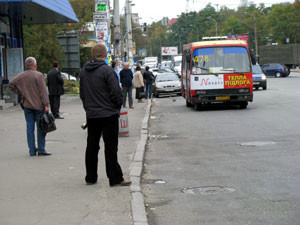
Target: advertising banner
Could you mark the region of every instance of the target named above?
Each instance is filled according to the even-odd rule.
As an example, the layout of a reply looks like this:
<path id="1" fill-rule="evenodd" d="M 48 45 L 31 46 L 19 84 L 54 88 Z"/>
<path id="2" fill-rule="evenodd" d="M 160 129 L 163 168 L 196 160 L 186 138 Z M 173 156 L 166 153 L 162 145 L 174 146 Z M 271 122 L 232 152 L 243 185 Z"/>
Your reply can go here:
<path id="1" fill-rule="evenodd" d="M 173 55 L 178 55 L 178 48 L 176 47 L 161 47 L 161 54 L 162 56 Z"/>
<path id="2" fill-rule="evenodd" d="M 96 38 L 97 42 L 106 42 L 108 39 L 108 26 L 107 22 L 97 22 L 96 25 Z"/>

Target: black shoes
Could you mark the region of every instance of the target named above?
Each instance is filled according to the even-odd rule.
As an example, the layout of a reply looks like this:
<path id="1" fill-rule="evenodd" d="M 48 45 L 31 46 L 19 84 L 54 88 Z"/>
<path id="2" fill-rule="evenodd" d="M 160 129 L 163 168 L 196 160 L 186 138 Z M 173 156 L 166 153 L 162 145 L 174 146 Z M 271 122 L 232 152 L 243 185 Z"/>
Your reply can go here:
<path id="1" fill-rule="evenodd" d="M 55 119 L 64 119 L 64 117 L 58 116 L 56 116 Z"/>
<path id="2" fill-rule="evenodd" d="M 46 152 L 38 152 L 38 156 L 49 156 L 53 154 L 49 152 L 44 151 Z"/>

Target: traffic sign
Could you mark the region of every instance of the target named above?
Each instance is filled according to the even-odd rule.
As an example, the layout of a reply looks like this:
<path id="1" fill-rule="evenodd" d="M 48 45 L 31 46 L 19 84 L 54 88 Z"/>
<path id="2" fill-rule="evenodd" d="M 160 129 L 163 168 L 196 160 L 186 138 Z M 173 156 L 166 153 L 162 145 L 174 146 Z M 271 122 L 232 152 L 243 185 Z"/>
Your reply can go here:
<path id="1" fill-rule="evenodd" d="M 108 16 L 107 18 L 107 13 L 103 13 L 105 14 L 96 12 L 93 14 L 93 20 L 96 21 L 103 20 L 107 20 Z"/>

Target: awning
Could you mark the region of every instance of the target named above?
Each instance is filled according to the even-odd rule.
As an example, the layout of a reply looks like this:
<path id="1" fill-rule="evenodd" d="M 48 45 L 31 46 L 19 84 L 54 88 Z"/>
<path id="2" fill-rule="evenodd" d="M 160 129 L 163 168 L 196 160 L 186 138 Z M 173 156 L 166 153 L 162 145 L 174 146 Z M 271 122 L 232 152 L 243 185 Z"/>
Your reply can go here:
<path id="1" fill-rule="evenodd" d="M 0 17 L 4 15 L 13 16 L 17 16 L 21 15 L 22 17 L 23 24 L 42 24 L 61 23 L 65 23 L 78 22 L 76 15 L 69 1 L 67 0 L 0 0 Z"/>

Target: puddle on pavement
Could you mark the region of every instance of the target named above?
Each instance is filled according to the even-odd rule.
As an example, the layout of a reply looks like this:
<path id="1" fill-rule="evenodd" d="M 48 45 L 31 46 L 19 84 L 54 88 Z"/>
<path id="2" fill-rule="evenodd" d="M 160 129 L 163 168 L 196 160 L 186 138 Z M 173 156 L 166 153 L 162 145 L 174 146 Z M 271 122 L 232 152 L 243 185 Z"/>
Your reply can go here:
<path id="1" fill-rule="evenodd" d="M 246 142 L 238 143 L 242 146 L 251 147 L 261 147 L 275 145 L 278 143 L 274 142 L 270 142 L 267 141 L 263 142 Z"/>
<path id="2" fill-rule="evenodd" d="M 207 186 L 203 187 L 199 187 L 189 188 L 184 188 L 182 191 L 183 193 L 197 195 L 210 195 L 223 194 L 232 193 L 236 191 L 236 189 L 231 187 L 219 186 Z"/>
<path id="3" fill-rule="evenodd" d="M 153 135 L 152 134 L 151 139 L 162 140 L 174 140 L 177 138 L 166 135 Z"/>
<path id="4" fill-rule="evenodd" d="M 167 182 L 161 179 L 146 179 L 142 182 L 145 182 L 147 184 L 166 184 Z"/>

